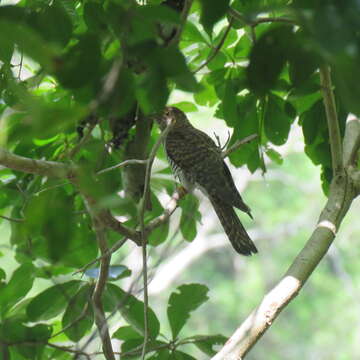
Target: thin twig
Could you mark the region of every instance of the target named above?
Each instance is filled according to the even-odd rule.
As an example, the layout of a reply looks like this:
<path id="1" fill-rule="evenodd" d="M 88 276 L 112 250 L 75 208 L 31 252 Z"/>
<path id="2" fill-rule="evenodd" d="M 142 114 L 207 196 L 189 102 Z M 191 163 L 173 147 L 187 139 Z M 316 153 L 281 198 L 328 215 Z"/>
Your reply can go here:
<path id="1" fill-rule="evenodd" d="M 297 23 L 292 19 L 281 17 L 267 17 L 265 18 L 259 18 L 255 20 L 255 21 L 251 23 L 251 26 L 257 26 L 257 25 L 262 23 L 277 22 L 285 23 L 294 25 Z"/>
<path id="2" fill-rule="evenodd" d="M 233 21 L 233 17 L 231 17 L 228 25 L 220 41 L 216 47 L 214 48 L 212 52 L 203 64 L 202 64 L 197 68 L 193 71 L 194 74 L 198 72 L 210 63 L 217 55 L 221 49 L 231 29 Z"/>
<path id="3" fill-rule="evenodd" d="M 186 194 L 182 191 L 178 191 L 180 190 L 178 188 L 173 194 L 162 215 L 161 215 L 154 219 L 146 226 L 145 230 L 146 234 L 151 232 L 156 228 L 167 222 L 176 209 L 177 209 L 179 200 Z"/>
<path id="4" fill-rule="evenodd" d="M 257 138 L 258 136 L 257 134 L 253 134 L 235 142 L 231 147 L 224 151 L 223 150 L 222 157 L 224 158 L 228 157 L 231 153 L 235 151 L 240 147 L 245 144 L 250 142 Z"/>
<path id="5" fill-rule="evenodd" d="M 128 159 L 130 160 L 126 160 L 118 164 L 111 167 L 107 168 L 101 170 L 96 173 L 98 175 L 111 171 L 116 169 L 130 165 L 137 164 L 147 164 L 148 159 L 143 160 L 137 159 Z"/>
<path id="6" fill-rule="evenodd" d="M 8 217 L 4 215 L 0 215 L 0 218 L 4 219 L 11 222 L 16 222 L 20 223 L 25 221 L 25 219 L 18 218 L 14 218 Z"/>
<path id="7" fill-rule="evenodd" d="M 38 195 L 43 192 L 54 189 L 55 188 L 61 187 L 71 184 L 71 182 L 69 181 L 65 181 L 67 182 L 62 182 L 62 183 L 46 187 L 42 189 L 41 189 L 33 194 L 34 195 Z"/>
<path id="8" fill-rule="evenodd" d="M 110 249 L 109 249 L 103 254 L 85 265 L 81 268 L 74 272 L 72 275 L 75 275 L 81 272 L 83 273 L 91 266 L 97 262 L 102 260 L 105 256 L 108 256 L 112 254 L 122 247 L 122 246 L 127 240 L 127 238 L 117 241 Z"/>
<path id="9" fill-rule="evenodd" d="M 161 134 L 151 151 L 148 159 L 146 168 L 143 194 L 142 201 L 140 205 L 139 215 L 140 231 L 142 243 L 143 276 L 144 292 L 144 340 L 141 358 L 143 360 L 145 359 L 147 344 L 149 338 L 148 327 L 148 289 L 147 284 L 148 280 L 147 267 L 147 235 L 145 229 L 145 218 L 146 204 L 148 197 L 150 193 L 150 181 L 152 165 L 154 161 L 157 151 L 173 125 L 172 121 Z"/>
<path id="10" fill-rule="evenodd" d="M 229 15 L 236 20 L 241 22 L 244 26 L 249 26 L 253 27 L 259 25 L 257 24 L 272 22 L 278 22 L 291 24 L 296 25 L 296 21 L 293 19 L 282 17 L 269 17 L 259 18 L 253 21 L 249 21 L 245 16 L 233 8 L 229 8 Z"/>
<path id="11" fill-rule="evenodd" d="M 181 21 L 180 25 L 176 31 L 176 33 L 174 37 L 168 42 L 167 46 L 173 45 L 177 45 L 179 43 L 181 36 L 182 33 L 186 23 L 187 18 L 189 14 L 190 9 L 193 2 L 193 0 L 185 0 L 184 8 L 183 9 L 181 15 Z"/>
<path id="12" fill-rule="evenodd" d="M 333 172 L 334 175 L 341 173 L 343 169 L 342 153 L 341 138 L 334 96 L 333 92 L 331 79 L 330 70 L 329 66 L 324 65 L 320 67 L 320 79 L 322 88 L 324 105 L 325 105 L 326 115 L 329 132 L 331 152 Z"/>
<path id="13" fill-rule="evenodd" d="M 19 69 L 17 78 L 20 82 L 21 80 L 21 76 L 23 63 L 23 59 L 24 55 L 23 51 L 21 51 L 21 56 L 19 65 Z"/>

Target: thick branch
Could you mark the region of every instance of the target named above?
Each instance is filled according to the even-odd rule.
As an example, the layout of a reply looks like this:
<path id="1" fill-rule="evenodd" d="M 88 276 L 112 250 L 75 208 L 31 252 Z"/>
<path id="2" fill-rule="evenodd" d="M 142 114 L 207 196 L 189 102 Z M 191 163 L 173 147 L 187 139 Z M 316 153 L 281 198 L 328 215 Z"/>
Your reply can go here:
<path id="1" fill-rule="evenodd" d="M 0 165 L 2 165 L 13 170 L 36 174 L 42 176 L 55 177 L 62 178 L 71 177 L 75 169 L 70 165 L 59 162 L 32 159 L 17 155 L 14 154 L 0 147 Z"/>
<path id="2" fill-rule="evenodd" d="M 334 96 L 333 92 L 330 72 L 330 68 L 326 65 L 323 65 L 320 69 L 320 79 L 322 87 L 324 106 L 325 104 L 326 116 L 328 125 L 330 141 L 333 173 L 338 175 L 343 169 L 342 153 L 341 138 Z"/>

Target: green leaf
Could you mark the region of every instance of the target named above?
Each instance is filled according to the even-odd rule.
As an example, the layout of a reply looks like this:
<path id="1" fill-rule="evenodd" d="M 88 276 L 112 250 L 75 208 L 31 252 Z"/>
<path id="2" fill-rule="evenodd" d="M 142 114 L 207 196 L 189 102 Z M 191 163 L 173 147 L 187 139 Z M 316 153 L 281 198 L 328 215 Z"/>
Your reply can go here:
<path id="1" fill-rule="evenodd" d="M 201 219 L 201 215 L 198 210 L 199 206 L 199 201 L 193 194 L 188 194 L 185 198 L 181 200 L 179 204 L 182 209 L 181 217 L 180 222 L 180 229 L 182 234 L 186 240 L 190 242 L 194 240 L 197 234 L 196 223 Z"/>
<path id="2" fill-rule="evenodd" d="M 68 244 L 68 248 L 66 252 L 62 253 L 61 263 L 66 266 L 78 269 L 91 261 L 98 256 L 98 248 L 96 242 L 96 237 L 91 227 L 89 219 L 85 215 L 77 217 L 77 221 L 78 220 L 71 238 Z"/>
<path id="3" fill-rule="evenodd" d="M 12 317 L 4 320 L 0 325 L 0 339 L 9 343 L 14 343 L 14 347 L 21 356 L 15 359 L 40 359 L 44 348 L 44 343 L 46 343 L 50 337 L 52 330 L 50 326 L 43 324 L 38 324 L 32 327 L 23 325 L 23 319 L 16 317 Z M 27 341 L 33 344 L 26 344 Z"/>
<path id="4" fill-rule="evenodd" d="M 203 335 L 198 335 L 183 339 L 184 341 L 188 340 L 192 340 L 192 343 L 197 346 L 200 350 L 206 354 L 206 355 L 213 356 L 216 354 L 217 350 L 215 347 L 218 347 L 224 345 L 227 340 L 226 336 L 220 335 L 213 335 L 209 336 Z"/>
<path id="5" fill-rule="evenodd" d="M 143 339 L 143 337 L 136 331 L 130 326 L 122 326 L 116 330 L 112 336 L 112 338 L 114 338 L 125 341 L 133 339 Z"/>
<path id="6" fill-rule="evenodd" d="M 196 80 L 194 75 L 190 71 L 186 63 L 184 55 L 180 52 L 178 48 L 174 46 L 169 46 L 164 49 L 160 49 L 154 54 L 154 58 L 157 63 L 159 63 L 165 75 L 173 80 L 176 84 L 179 89 L 186 91 L 194 92 L 200 90 L 199 85 Z"/>
<path id="7" fill-rule="evenodd" d="M 193 42 L 207 43 L 207 40 L 197 27 L 191 20 L 192 19 L 188 19 L 184 27 L 184 29 L 182 33 L 182 41 L 186 41 L 188 42 L 195 43 Z"/>
<path id="8" fill-rule="evenodd" d="M 283 159 L 280 153 L 275 150 L 271 148 L 270 148 L 266 150 L 266 155 L 273 161 L 277 164 L 280 165 L 283 163 Z"/>
<path id="9" fill-rule="evenodd" d="M 31 321 L 48 320 L 60 314 L 65 308 L 68 304 L 69 299 L 75 294 L 82 282 L 75 280 L 53 286 L 45 290 L 33 298 L 26 308 L 27 315 Z"/>
<path id="10" fill-rule="evenodd" d="M 305 147 L 305 151 L 306 155 L 310 158 L 315 165 L 323 165 L 326 167 L 331 168 L 331 154 L 330 145 L 328 141 L 325 142 L 317 143 L 310 145 L 306 145 Z"/>
<path id="11" fill-rule="evenodd" d="M 319 61 L 315 54 L 309 52 L 298 48 L 296 52 L 292 54 L 289 63 L 289 77 L 291 82 L 295 87 L 299 86 L 309 79 L 310 77 L 316 70 L 319 66 Z"/>
<path id="12" fill-rule="evenodd" d="M 184 112 L 197 112 L 198 110 L 195 104 L 191 102 L 183 101 L 170 105 L 178 108 Z"/>
<path id="13" fill-rule="evenodd" d="M 253 149 L 253 150 L 248 158 L 247 162 L 247 166 L 250 172 L 253 173 L 260 167 L 261 167 L 261 162 L 260 157 L 259 150 L 257 147 Z"/>
<path id="14" fill-rule="evenodd" d="M 51 42 L 57 43 L 61 46 L 65 46 L 69 41 L 71 37 L 72 33 L 72 22 L 61 1 L 57 1 L 48 6 L 43 7 L 39 12 L 32 12 L 27 20 L 28 24 L 36 30 L 46 41 Z"/>
<path id="15" fill-rule="evenodd" d="M 0 269 L 0 280 L 2 280 L 6 279 L 6 275 L 5 271 L 1 268 Z"/>
<path id="16" fill-rule="evenodd" d="M 256 101 L 256 97 L 250 93 L 243 96 L 238 96 L 237 98 L 239 119 L 234 128 L 234 131 L 229 143 L 228 148 L 232 145 L 237 141 L 242 139 L 247 136 L 254 134 L 258 134 L 259 130 L 259 121 L 257 113 Z M 248 163 L 249 159 L 256 152 L 258 152 L 258 139 L 242 146 L 240 150 L 232 152 L 229 157 L 232 164 L 238 167 Z"/>
<path id="17" fill-rule="evenodd" d="M 156 68 L 152 68 L 154 69 L 150 69 L 145 73 L 140 75 L 137 79 L 136 90 L 136 97 L 141 109 L 144 114 L 149 114 L 158 112 L 162 110 L 165 106 L 168 99 L 169 93 L 166 80 L 163 73 Z"/>
<path id="18" fill-rule="evenodd" d="M 251 47 L 251 41 L 249 37 L 245 34 L 243 35 L 242 35 L 238 42 L 236 44 L 234 50 L 234 57 L 238 60 L 244 59 L 248 57 Z"/>
<path id="19" fill-rule="evenodd" d="M 197 104 L 201 106 L 211 106 L 215 105 L 218 101 L 218 98 L 215 91 L 213 86 L 209 85 L 206 81 L 204 76 L 200 84 L 203 88 L 198 92 L 194 94 L 194 99 Z"/>
<path id="20" fill-rule="evenodd" d="M 326 116 L 324 106 L 322 101 L 318 101 L 317 103 L 312 106 L 309 110 L 303 113 L 300 117 L 300 124 L 301 124 L 305 141 L 305 144 L 310 145 L 314 143 L 317 137 L 321 134 L 321 130 L 325 129 L 327 127 Z"/>
<path id="21" fill-rule="evenodd" d="M 79 41 L 69 49 L 63 57 L 57 59 L 57 64 L 55 73 L 61 83 L 66 87 L 72 89 L 76 89 L 98 80 L 100 73 L 101 51 L 99 37 L 94 34 L 88 33 L 79 37 Z"/>
<path id="22" fill-rule="evenodd" d="M 148 243 L 153 246 L 157 246 L 161 244 L 166 241 L 167 238 L 169 233 L 169 223 L 168 221 L 151 231 L 151 232 L 148 237 Z"/>
<path id="23" fill-rule="evenodd" d="M 90 331 L 92 326 L 94 322 L 94 316 L 92 308 L 91 299 L 92 292 L 93 290 L 93 286 L 86 284 L 68 301 L 68 305 L 62 318 L 62 327 L 66 335 L 71 341 L 76 342 L 80 341 L 87 332 Z"/>
<path id="24" fill-rule="evenodd" d="M 107 21 L 105 13 L 103 8 L 101 4 L 94 2 L 86 2 L 84 6 L 84 20 L 88 28 L 89 29 L 93 31 L 102 31 L 106 29 L 107 27 Z"/>
<path id="25" fill-rule="evenodd" d="M 74 214 L 73 199 L 68 197 L 64 189 L 58 188 L 49 191 L 41 192 L 40 194 L 31 198 L 25 211 L 25 216 L 26 220 L 24 223 L 29 233 L 33 236 L 37 235 L 43 237 L 33 244 L 33 251 L 39 256 L 43 256 L 53 261 L 57 261 L 61 259 L 63 255 L 67 254 L 71 241 L 76 229 L 75 219 Z"/>
<path id="26" fill-rule="evenodd" d="M 112 312 L 117 309 L 118 309 L 124 318 L 140 335 L 144 336 L 144 309 L 143 311 L 144 304 L 134 296 L 124 291 L 114 284 L 108 283 L 104 295 L 104 307 L 106 312 Z M 151 339 L 156 339 L 160 330 L 160 324 L 153 310 L 150 307 L 148 313 L 149 335 Z"/>
<path id="27" fill-rule="evenodd" d="M 286 142 L 290 130 L 291 120 L 285 112 L 284 109 L 284 101 L 279 97 L 272 95 L 268 97 L 264 119 L 264 127 L 265 133 L 267 137 L 273 144 L 278 145 L 282 145 Z"/>
<path id="28" fill-rule="evenodd" d="M 155 354 L 148 358 L 148 360 L 169 360 L 170 358 L 170 351 L 167 349 L 159 349 Z"/>
<path id="29" fill-rule="evenodd" d="M 219 0 L 215 1 L 207 0 L 200 0 L 202 7 L 202 9 L 200 18 L 200 22 L 208 34 L 211 35 L 213 27 L 217 21 L 219 21 L 226 13 L 229 7 L 230 0 Z"/>
<path id="30" fill-rule="evenodd" d="M 15 270 L 11 277 L 9 281 L 5 286 L 1 288 L 0 295 L 0 307 L 1 315 L 4 316 L 9 309 L 23 298 L 29 292 L 32 287 L 35 276 L 35 270 L 34 266 L 30 263 L 24 263 Z"/>
<path id="31" fill-rule="evenodd" d="M 176 292 L 173 292 L 170 296 L 168 303 L 167 314 L 171 329 L 173 339 L 176 339 L 181 330 L 189 318 L 191 312 L 195 310 L 202 304 L 208 300 L 208 289 L 205 285 L 197 284 L 186 284 L 178 287 Z"/>
<path id="32" fill-rule="evenodd" d="M 274 87 L 283 68 L 289 56 L 289 47 L 291 46 L 293 39 L 292 27 L 290 26 L 283 25 L 278 27 L 271 29 L 261 36 L 252 48 L 250 55 L 250 60 L 247 71 L 248 84 L 251 90 L 260 96 L 265 94 Z"/>
<path id="33" fill-rule="evenodd" d="M 223 113 L 224 119 L 226 122 L 228 126 L 233 127 L 238 123 L 239 119 L 237 108 L 237 100 L 236 96 L 237 94 L 235 85 L 233 81 L 231 80 L 227 80 L 225 84 L 225 93 L 222 101 L 223 107 Z"/>
<path id="34" fill-rule="evenodd" d="M 24 24 L 11 22 L 0 18 L 0 34 L 8 34 L 5 36 L 0 36 L 0 48 L 4 49 L 2 53 L 3 59 L 4 62 L 10 55 L 12 45 L 17 45 L 19 51 L 22 51 L 41 65 L 48 71 L 51 71 L 54 65 L 53 60 L 56 53 L 33 29 Z"/>
<path id="35" fill-rule="evenodd" d="M 171 360 L 196 360 L 196 358 L 195 358 L 190 355 L 180 351 L 176 350 L 177 351 L 172 352 L 169 357 L 168 359 Z"/>

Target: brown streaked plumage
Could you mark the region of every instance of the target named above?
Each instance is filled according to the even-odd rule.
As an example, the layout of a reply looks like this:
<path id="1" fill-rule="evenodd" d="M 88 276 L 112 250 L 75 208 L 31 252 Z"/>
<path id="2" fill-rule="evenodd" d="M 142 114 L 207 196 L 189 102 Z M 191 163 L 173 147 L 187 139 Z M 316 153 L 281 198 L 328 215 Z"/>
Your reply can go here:
<path id="1" fill-rule="evenodd" d="M 164 142 L 166 152 L 173 171 L 187 190 L 192 191 L 194 187 L 198 187 L 209 199 L 232 245 L 237 252 L 244 255 L 250 255 L 258 251 L 244 228 L 235 212 L 234 207 L 246 212 L 252 218 L 250 209 L 244 202 L 235 185 L 229 170 L 221 155 L 221 150 L 208 135 L 192 126 L 183 112 L 174 107 L 167 107 L 162 116 L 156 117 L 160 127 L 163 131 L 171 120 L 173 124 L 171 129 L 168 133 Z"/>

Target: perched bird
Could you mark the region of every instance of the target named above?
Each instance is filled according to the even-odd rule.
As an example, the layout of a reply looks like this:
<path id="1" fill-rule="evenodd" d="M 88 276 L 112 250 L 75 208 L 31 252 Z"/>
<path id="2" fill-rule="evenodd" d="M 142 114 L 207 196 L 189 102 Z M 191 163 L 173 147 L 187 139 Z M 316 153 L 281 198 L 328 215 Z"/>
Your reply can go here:
<path id="1" fill-rule="evenodd" d="M 250 255 L 258 251 L 244 228 L 235 212 L 234 207 L 246 212 L 252 219 L 250 209 L 243 201 L 235 185 L 228 167 L 224 161 L 221 154 L 221 150 L 208 135 L 192 126 L 184 113 L 180 110 L 174 107 L 167 107 L 161 116 L 155 117 L 162 131 L 171 123 L 172 125 L 164 140 L 164 145 L 166 153 L 172 169 L 175 175 L 186 189 L 191 192 L 195 187 L 199 188 L 209 199 L 233 247 L 239 254 Z"/>

